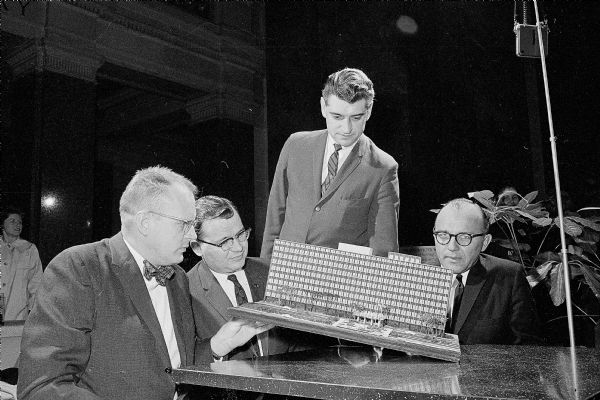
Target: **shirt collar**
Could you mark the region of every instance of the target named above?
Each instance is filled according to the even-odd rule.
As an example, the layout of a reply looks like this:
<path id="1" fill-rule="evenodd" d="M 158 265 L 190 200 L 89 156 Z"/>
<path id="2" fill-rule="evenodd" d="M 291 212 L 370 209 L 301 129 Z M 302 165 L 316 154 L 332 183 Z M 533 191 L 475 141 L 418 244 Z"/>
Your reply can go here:
<path id="1" fill-rule="evenodd" d="M 461 273 L 462 277 L 462 281 L 463 285 L 466 285 L 467 279 L 467 277 L 470 271 L 470 269 L 467 270 Z M 459 274 L 453 274 L 453 284 L 456 280 L 456 276 Z"/>
<path id="2" fill-rule="evenodd" d="M 331 152 L 335 151 L 334 150 L 334 144 L 335 142 L 329 134 L 327 131 L 327 137 L 326 148 Z M 339 151 L 347 152 L 345 151 L 350 152 L 358 143 L 360 139 L 360 137 L 351 145 L 346 147 L 342 145 L 342 149 Z"/>
<path id="3" fill-rule="evenodd" d="M 144 267 L 143 261 L 146 259 L 138 253 L 128 242 L 124 237 L 123 239 L 127 247 L 133 256 L 137 264 L 139 269 L 143 276 Z"/>

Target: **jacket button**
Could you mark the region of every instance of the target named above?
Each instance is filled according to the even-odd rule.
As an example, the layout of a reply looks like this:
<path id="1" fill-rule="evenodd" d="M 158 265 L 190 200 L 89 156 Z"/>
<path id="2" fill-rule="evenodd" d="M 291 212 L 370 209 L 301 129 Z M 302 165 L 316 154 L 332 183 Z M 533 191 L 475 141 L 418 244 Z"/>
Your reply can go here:
<path id="1" fill-rule="evenodd" d="M 315 209 L 315 211 L 319 212 L 321 209 L 320 205 L 319 207 L 318 205 Z"/>
<path id="2" fill-rule="evenodd" d="M 164 371 L 168 374 L 171 374 L 172 370 L 170 367 L 166 367 Z"/>

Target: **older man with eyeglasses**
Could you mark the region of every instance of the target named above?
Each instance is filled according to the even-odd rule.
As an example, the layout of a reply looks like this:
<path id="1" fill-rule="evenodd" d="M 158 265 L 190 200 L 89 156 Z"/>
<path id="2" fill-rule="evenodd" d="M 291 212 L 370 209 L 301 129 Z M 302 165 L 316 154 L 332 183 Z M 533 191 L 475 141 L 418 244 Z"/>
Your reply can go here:
<path id="1" fill-rule="evenodd" d="M 217 196 L 203 196 L 196 201 L 196 228 L 197 240 L 190 243 L 191 247 L 196 254 L 203 258 L 188 273 L 192 304 L 195 320 L 200 322 L 196 324 L 196 336 L 202 339 L 210 338 L 231 319 L 227 308 L 249 302 L 258 301 L 263 299 L 269 268 L 269 263 L 259 258 L 248 257 L 248 240 L 251 229 L 244 226 L 238 211 L 231 201 Z M 214 358 L 218 360 L 229 359 L 245 359 L 284 351 L 288 348 L 267 333 L 225 354 L 213 351 Z M 213 338 L 212 349 L 219 348 L 219 343 L 215 343 Z"/>
<path id="2" fill-rule="evenodd" d="M 184 397 L 187 388 L 177 386 L 171 375 L 172 369 L 196 363 L 213 361 L 209 353 L 204 360 L 196 351 L 207 347 L 217 354 L 225 354 L 271 326 L 239 320 L 226 324 L 209 338 L 199 341 L 196 337 L 187 276 L 182 268 L 178 266 L 189 243 L 197 238 L 194 230 L 196 186 L 186 178 L 165 167 L 156 166 L 137 171 L 123 192 L 120 202 L 121 231 L 111 238 L 65 249 L 48 264 L 37 292 L 35 305 L 24 327 L 19 368 L 18 399 L 90 399 L 166 400 Z"/>
<path id="3" fill-rule="evenodd" d="M 489 219 L 481 207 L 467 199 L 459 198 L 449 202 L 438 213 L 433 230 L 436 252 L 442 266 L 453 271 L 453 282 L 448 301 L 448 319 L 445 332 L 458 334 L 460 344 L 519 344 L 539 342 L 539 320 L 529 286 L 522 267 L 517 263 L 482 254 L 489 244 L 492 238 L 488 232 Z"/>

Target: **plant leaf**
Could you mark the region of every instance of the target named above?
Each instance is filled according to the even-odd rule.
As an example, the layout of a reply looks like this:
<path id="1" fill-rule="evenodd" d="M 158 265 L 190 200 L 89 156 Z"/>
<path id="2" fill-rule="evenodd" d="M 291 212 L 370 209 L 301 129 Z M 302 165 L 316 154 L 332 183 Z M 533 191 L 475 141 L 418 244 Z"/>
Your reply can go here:
<path id="1" fill-rule="evenodd" d="M 518 209 L 515 209 L 516 213 L 533 221 L 533 223 L 537 225 L 538 226 L 546 226 L 553 222 L 552 221 L 552 220 L 544 215 L 546 213 L 537 213 L 537 215 L 535 215 L 531 212 Z M 538 218 L 541 216 L 543 218 Z"/>
<path id="2" fill-rule="evenodd" d="M 600 300 L 600 273 L 594 268 L 587 265 L 582 265 L 581 268 L 586 281 L 592 291 L 596 297 Z"/>
<path id="3" fill-rule="evenodd" d="M 524 207 L 532 201 L 537 197 L 538 191 L 533 191 L 524 196 L 519 202 L 518 205 L 520 207 Z"/>
<path id="4" fill-rule="evenodd" d="M 574 222 L 569 219 L 571 217 L 567 217 L 563 218 L 563 225 L 565 233 L 573 237 L 580 236 L 583 231 L 583 230 L 580 225 Z M 553 220 L 557 227 L 560 227 L 560 222 L 558 217 L 557 217 Z"/>
<path id="5" fill-rule="evenodd" d="M 550 296 L 554 305 L 558 306 L 565 301 L 565 296 L 564 273 L 564 267 L 562 263 L 558 263 L 555 268 L 554 267 L 550 273 L 551 287 L 550 292 Z"/>
<path id="6" fill-rule="evenodd" d="M 484 190 L 480 191 L 470 192 L 468 194 L 468 198 L 469 197 L 481 198 L 489 200 L 493 198 L 494 197 L 494 193 L 492 191 L 488 190 Z"/>
<path id="7" fill-rule="evenodd" d="M 600 224 L 589 220 L 590 219 L 574 216 L 569 216 L 565 218 L 567 218 L 579 224 L 589 228 L 593 230 L 598 231 L 600 232 Z"/>
<path id="8" fill-rule="evenodd" d="M 486 190 L 482 190 L 484 191 L 479 191 L 467 193 L 469 198 L 473 198 L 476 200 L 486 208 L 493 211 L 495 209 L 495 205 L 493 203 L 491 199 L 492 199 L 494 195 L 492 191 Z"/>
<path id="9" fill-rule="evenodd" d="M 533 225 L 540 227 L 544 227 L 549 226 L 553 222 L 551 218 L 547 217 L 543 217 L 541 218 L 537 218 L 532 221 Z"/>
<path id="10" fill-rule="evenodd" d="M 548 274 L 552 269 L 554 266 L 558 264 L 557 262 L 553 261 L 547 261 L 536 268 L 536 270 L 540 280 L 541 280 L 545 279 Z"/>
<path id="11" fill-rule="evenodd" d="M 559 262 L 561 261 L 561 257 L 556 253 L 551 251 L 546 251 L 535 256 L 535 261 L 546 263 L 544 262 L 551 261 Z"/>

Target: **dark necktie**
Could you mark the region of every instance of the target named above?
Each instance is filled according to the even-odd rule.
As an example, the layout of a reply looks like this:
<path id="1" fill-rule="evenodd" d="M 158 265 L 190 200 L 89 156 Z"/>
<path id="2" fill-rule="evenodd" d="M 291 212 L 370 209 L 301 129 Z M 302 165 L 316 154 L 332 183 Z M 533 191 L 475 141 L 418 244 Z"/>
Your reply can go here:
<path id="1" fill-rule="evenodd" d="M 159 285 L 166 286 L 166 280 L 171 278 L 174 273 L 174 268 L 171 266 L 162 266 L 156 267 L 148 261 L 144 260 L 143 262 L 144 266 L 144 276 L 146 280 L 150 281 L 154 277 Z"/>
<path id="2" fill-rule="evenodd" d="M 226 278 L 234 284 L 235 293 L 237 304 L 238 306 L 248 302 L 247 296 L 242 286 L 239 282 L 235 274 L 231 274 Z"/>
<path id="3" fill-rule="evenodd" d="M 238 307 L 243 304 L 249 302 L 245 291 L 240 283 L 237 278 L 236 274 L 231 274 L 226 278 L 234 284 L 235 294 Z M 257 340 L 259 339 L 255 336 L 249 341 L 250 349 L 254 356 L 260 356 L 259 346 Z"/>
<path id="4" fill-rule="evenodd" d="M 322 184 L 322 196 L 326 192 L 337 173 L 339 157 L 339 152 L 342 147 L 340 144 L 335 143 L 334 146 L 335 151 L 331 155 L 328 162 L 328 172 L 327 176 L 325 180 Z"/>
<path id="5" fill-rule="evenodd" d="M 454 299 L 452 313 L 452 317 L 451 321 L 450 328 L 451 333 L 454 333 L 455 327 L 461 304 L 461 302 L 464 290 L 464 286 L 462 280 L 462 276 L 463 275 L 459 274 L 455 277 L 458 283 L 455 289 L 454 295 Z"/>

